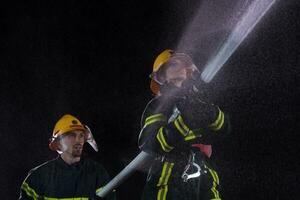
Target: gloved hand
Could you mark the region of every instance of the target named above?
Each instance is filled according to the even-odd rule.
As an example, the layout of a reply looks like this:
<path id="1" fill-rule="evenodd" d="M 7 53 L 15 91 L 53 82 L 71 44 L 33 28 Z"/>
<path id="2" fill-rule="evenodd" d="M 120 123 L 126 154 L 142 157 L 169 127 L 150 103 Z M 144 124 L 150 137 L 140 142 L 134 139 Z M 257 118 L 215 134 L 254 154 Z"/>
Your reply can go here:
<path id="1" fill-rule="evenodd" d="M 205 102 L 195 95 L 191 96 L 188 96 L 184 99 L 178 102 L 176 105 L 185 124 L 192 130 L 202 128 L 206 128 L 213 119 L 213 117 L 217 111 L 217 107 L 211 104 Z"/>

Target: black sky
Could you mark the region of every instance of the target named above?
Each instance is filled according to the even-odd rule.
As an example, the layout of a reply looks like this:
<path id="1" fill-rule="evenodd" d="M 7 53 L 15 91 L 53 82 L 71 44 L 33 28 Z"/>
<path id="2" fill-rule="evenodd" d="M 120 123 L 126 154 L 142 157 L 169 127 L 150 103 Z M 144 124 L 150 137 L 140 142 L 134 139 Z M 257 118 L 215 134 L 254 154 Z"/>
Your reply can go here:
<path id="1" fill-rule="evenodd" d="M 56 156 L 47 146 L 55 121 L 66 112 L 75 115 L 92 129 L 101 151 L 97 154 L 87 147 L 87 153 L 104 164 L 113 177 L 138 153 L 137 141 L 141 115 L 146 104 L 152 97 L 149 88 L 149 76 L 155 56 L 165 49 L 175 47 L 185 27 L 194 14 L 199 1 L 169 1 L 125 1 L 77 2 L 73 1 L 22 3 L 12 5 L 2 6 L 0 35 L 1 55 L 0 105 L 1 165 L 0 192 L 4 199 L 17 199 L 21 183 L 30 169 Z M 298 195 L 297 160 L 299 104 L 297 98 L 299 91 L 299 40 L 300 36 L 299 3 L 295 0 L 289 1 L 280 0 L 259 28 L 238 49 L 211 83 L 213 98 L 230 116 L 232 121 L 232 133 L 230 138 L 215 146 L 214 150 L 224 192 L 224 199 L 296 199 Z M 138 199 L 144 182 L 145 174 L 138 172 L 118 189 L 119 199 Z"/>

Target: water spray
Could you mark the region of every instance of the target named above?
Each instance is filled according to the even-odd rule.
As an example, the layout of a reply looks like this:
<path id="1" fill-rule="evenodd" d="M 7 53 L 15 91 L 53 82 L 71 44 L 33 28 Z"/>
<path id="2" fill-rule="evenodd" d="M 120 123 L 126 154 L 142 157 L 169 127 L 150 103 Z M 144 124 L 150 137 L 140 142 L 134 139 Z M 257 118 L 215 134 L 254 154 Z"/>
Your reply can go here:
<path id="1" fill-rule="evenodd" d="M 254 0 L 248 8 L 246 12 L 242 17 L 233 30 L 229 36 L 215 56 L 210 59 L 205 66 L 203 71 L 201 75 L 201 79 L 207 83 L 211 81 L 212 79 L 230 57 L 249 34 L 253 29 L 256 25 L 272 6 L 275 2 L 275 0 Z"/>

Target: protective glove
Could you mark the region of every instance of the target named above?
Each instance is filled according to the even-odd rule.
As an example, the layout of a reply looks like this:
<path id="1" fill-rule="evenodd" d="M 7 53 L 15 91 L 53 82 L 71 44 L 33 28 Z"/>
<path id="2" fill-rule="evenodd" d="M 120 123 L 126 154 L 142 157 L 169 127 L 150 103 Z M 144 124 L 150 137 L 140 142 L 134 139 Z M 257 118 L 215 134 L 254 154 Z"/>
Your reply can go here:
<path id="1" fill-rule="evenodd" d="M 177 102 L 176 107 L 177 105 L 178 113 L 175 120 L 174 119 L 174 124 L 186 141 L 205 136 L 211 132 L 210 125 L 215 121 L 218 111 L 219 113 L 218 107 L 211 104 L 205 102 L 200 99 L 195 97 L 191 98 L 189 97 L 183 100 Z"/>

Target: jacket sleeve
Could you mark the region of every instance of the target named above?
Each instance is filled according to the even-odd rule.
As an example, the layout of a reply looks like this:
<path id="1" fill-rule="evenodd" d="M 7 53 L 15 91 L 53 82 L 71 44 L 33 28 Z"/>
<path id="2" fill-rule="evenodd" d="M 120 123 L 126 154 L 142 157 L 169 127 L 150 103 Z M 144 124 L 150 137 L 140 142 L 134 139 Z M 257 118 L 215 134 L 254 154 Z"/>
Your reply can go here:
<path id="1" fill-rule="evenodd" d="M 161 154 L 160 146 L 156 136 L 160 129 L 164 127 L 167 123 L 167 119 L 166 115 L 161 111 L 163 110 L 156 109 L 159 105 L 158 106 L 159 102 L 155 99 L 152 99 L 147 105 L 143 113 L 141 120 L 141 130 L 139 135 L 138 142 L 139 148 L 143 151 L 153 154 Z M 170 149 L 173 147 L 168 147 L 166 148 Z"/>
<path id="2" fill-rule="evenodd" d="M 220 107 L 211 103 L 204 102 L 198 99 L 194 99 L 193 101 L 188 101 L 178 103 L 178 115 L 171 126 L 174 126 L 184 137 L 184 141 L 191 141 L 192 143 L 196 141 L 205 144 L 213 144 L 217 140 L 221 139 L 227 136 L 230 130 L 229 118 Z"/>
<path id="3" fill-rule="evenodd" d="M 43 199 L 43 198 L 40 192 L 41 185 L 41 181 L 37 176 L 33 168 L 28 174 L 28 175 L 23 182 L 21 186 L 19 200 L 28 200 Z"/>
<path id="4" fill-rule="evenodd" d="M 19 200 L 35 200 L 34 196 L 33 196 L 29 194 L 27 189 L 25 188 L 29 186 L 25 185 L 28 183 L 24 182 L 23 182 L 21 186 Z"/>
<path id="5" fill-rule="evenodd" d="M 100 191 L 101 191 L 102 187 L 106 185 L 110 180 L 110 177 L 107 171 L 101 164 L 97 163 L 97 181 L 96 185 L 97 185 L 96 193 Z M 116 195 L 115 191 L 114 191 L 110 193 L 103 199 L 108 200 L 116 200 Z M 98 199 L 102 199 L 99 197 L 95 198 Z"/>
<path id="6" fill-rule="evenodd" d="M 186 144 L 183 139 L 183 137 L 177 129 L 174 129 L 174 127 L 169 125 L 170 114 L 172 114 L 173 110 L 173 103 L 164 101 L 162 102 L 156 99 L 150 101 L 146 107 L 143 114 L 141 124 L 141 129 L 139 137 L 138 142 L 140 149 L 144 151 L 158 156 L 163 155 L 170 152 L 174 149 L 183 148 L 187 148 Z"/>

